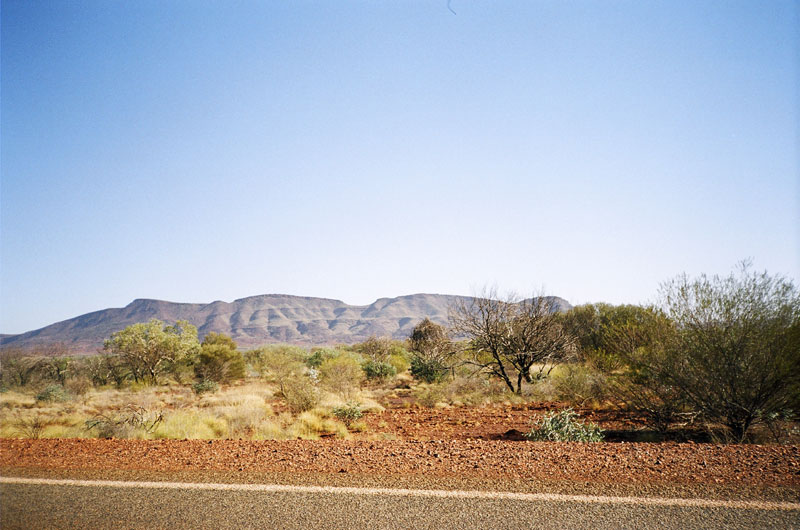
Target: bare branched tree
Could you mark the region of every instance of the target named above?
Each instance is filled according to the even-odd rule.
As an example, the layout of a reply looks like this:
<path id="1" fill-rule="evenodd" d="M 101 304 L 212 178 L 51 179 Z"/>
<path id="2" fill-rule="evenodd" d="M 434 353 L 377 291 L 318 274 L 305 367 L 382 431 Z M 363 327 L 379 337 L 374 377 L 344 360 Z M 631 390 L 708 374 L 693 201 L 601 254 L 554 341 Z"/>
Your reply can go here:
<path id="1" fill-rule="evenodd" d="M 510 295 L 500 300 L 495 289 L 485 290 L 481 295 L 466 299 L 461 299 L 451 308 L 449 318 L 455 335 L 467 338 L 472 355 L 472 362 L 498 377 L 515 393 L 521 393 L 523 382 L 532 383 L 534 369 L 541 373 L 552 368 L 552 362 L 564 360 L 575 352 L 574 338 L 565 331 L 556 315 L 557 307 L 551 298 L 538 296 L 521 301 Z"/>
<path id="2" fill-rule="evenodd" d="M 6 348 L 0 351 L 0 378 L 3 384 L 10 386 L 16 386 L 23 387 L 29 384 L 33 381 L 40 375 L 41 367 L 41 358 L 36 356 L 29 351 L 19 348 Z"/>

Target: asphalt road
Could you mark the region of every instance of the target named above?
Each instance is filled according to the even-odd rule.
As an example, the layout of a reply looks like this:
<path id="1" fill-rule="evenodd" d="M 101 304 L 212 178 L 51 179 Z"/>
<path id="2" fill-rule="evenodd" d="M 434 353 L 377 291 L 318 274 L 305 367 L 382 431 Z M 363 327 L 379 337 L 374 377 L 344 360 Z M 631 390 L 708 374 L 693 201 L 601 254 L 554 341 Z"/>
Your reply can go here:
<path id="1" fill-rule="evenodd" d="M 4 530 L 20 528 L 280 528 L 361 528 L 430 528 L 434 529 L 465 528 L 800 528 L 800 504 L 790 502 L 743 504 L 736 501 L 670 499 L 645 497 L 641 500 L 569 495 L 494 494 L 490 492 L 454 492 L 450 490 L 405 491 L 378 489 L 216 484 L 166 484 L 125 481 L 117 483 L 9 483 L 10 477 L 3 477 L 0 487 L 0 525 Z"/>

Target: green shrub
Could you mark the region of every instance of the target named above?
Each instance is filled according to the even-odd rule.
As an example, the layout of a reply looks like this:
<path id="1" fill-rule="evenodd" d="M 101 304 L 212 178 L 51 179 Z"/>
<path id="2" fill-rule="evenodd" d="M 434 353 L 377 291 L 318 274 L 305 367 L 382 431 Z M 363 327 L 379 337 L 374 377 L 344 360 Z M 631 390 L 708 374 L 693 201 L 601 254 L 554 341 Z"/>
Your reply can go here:
<path id="1" fill-rule="evenodd" d="M 557 397 L 560 401 L 564 401 L 577 406 L 582 406 L 592 402 L 599 403 L 606 399 L 607 387 L 604 376 L 590 366 L 582 364 L 564 364 L 559 367 L 552 377 Z"/>
<path id="2" fill-rule="evenodd" d="M 447 400 L 446 390 L 443 384 L 421 384 L 414 390 L 413 394 L 416 401 L 419 405 L 426 407 L 433 407 L 438 403 L 443 402 Z"/>
<path id="3" fill-rule="evenodd" d="M 407 369 L 408 371 L 410 365 L 408 352 L 402 351 L 406 353 L 399 352 L 397 353 L 392 353 L 389 357 L 387 362 L 395 369 L 395 373 L 398 374 L 404 373 Z"/>
<path id="4" fill-rule="evenodd" d="M 339 353 L 335 350 L 326 348 L 313 348 L 310 356 L 306 360 L 306 364 L 311 368 L 319 368 L 324 362 L 338 357 Z"/>
<path id="5" fill-rule="evenodd" d="M 411 375 L 418 380 L 427 383 L 435 383 L 442 382 L 447 376 L 449 369 L 438 359 L 432 359 L 415 356 L 411 358 L 410 367 Z"/>
<path id="6" fill-rule="evenodd" d="M 58 402 L 67 401 L 68 395 L 64 387 L 58 384 L 50 385 L 36 395 L 36 400 L 44 402 Z"/>
<path id="7" fill-rule="evenodd" d="M 665 383 L 677 388 L 697 412 L 707 421 L 724 425 L 730 438 L 737 442 L 745 441 L 751 426 L 761 422 L 772 413 L 794 407 L 800 394 L 800 289 L 788 278 L 752 271 L 750 261 L 744 261 L 727 277 L 701 275 L 695 279 L 682 275 L 662 285 L 659 294 L 661 308 L 672 323 L 671 332 L 664 337 L 664 355 L 652 356 L 645 367 Z"/>
<path id="8" fill-rule="evenodd" d="M 219 386 L 216 382 L 208 380 L 204 380 L 196 383 L 192 385 L 192 390 L 198 395 L 205 393 L 214 393 L 219 390 Z"/>
<path id="9" fill-rule="evenodd" d="M 363 371 L 368 379 L 373 380 L 383 381 L 393 377 L 397 374 L 396 368 L 391 364 L 387 362 L 371 360 L 369 360 L 362 365 Z"/>
<path id="10" fill-rule="evenodd" d="M 308 411 L 312 409 L 319 403 L 320 397 L 317 387 L 306 377 L 295 377 L 284 382 L 282 393 L 285 400 L 290 410 L 294 413 L 299 413 Z"/>
<path id="11" fill-rule="evenodd" d="M 333 408 L 332 413 L 335 417 L 344 423 L 349 427 L 356 421 L 360 419 L 363 415 L 360 403 L 354 402 L 348 402 L 346 404 Z"/>
<path id="12" fill-rule="evenodd" d="M 273 345 L 246 352 L 248 360 L 261 377 L 278 384 L 281 394 L 285 391 L 286 382 L 304 376 L 307 370 L 305 363 L 307 355 L 302 348 L 282 345 Z"/>
<path id="13" fill-rule="evenodd" d="M 320 379 L 323 386 L 328 390 L 340 395 L 345 399 L 349 399 L 358 389 L 364 377 L 364 373 L 360 363 L 350 354 L 343 354 L 338 357 L 327 359 L 319 366 Z"/>
<path id="14" fill-rule="evenodd" d="M 303 365 L 308 358 L 308 352 L 301 347 L 283 344 L 272 344 L 249 350 L 244 353 L 245 360 L 260 377 L 266 376 L 278 381 L 285 376 L 290 375 L 297 372 L 298 365 Z"/>
<path id="15" fill-rule="evenodd" d="M 445 327 L 426 318 L 415 326 L 409 339 L 409 345 L 411 349 L 411 374 L 418 380 L 429 383 L 442 382 L 450 370 L 457 364 L 456 354 L 457 349 L 449 338 Z"/>
<path id="16" fill-rule="evenodd" d="M 386 362 L 388 358 L 393 352 L 395 345 L 392 340 L 387 337 L 379 337 L 372 336 L 365 341 L 361 343 L 353 345 L 353 349 L 357 352 L 375 361 L 382 362 Z"/>
<path id="17" fill-rule="evenodd" d="M 600 442 L 603 438 L 603 431 L 594 423 L 584 423 L 578 420 L 579 416 L 571 407 L 558 412 L 551 411 L 538 420 L 534 421 L 530 432 L 525 435 L 533 441 L 557 441 L 580 442 Z"/>
<path id="18" fill-rule="evenodd" d="M 223 344 L 203 344 L 197 357 L 197 361 L 194 368 L 196 376 L 201 380 L 208 380 L 222 383 L 237 379 L 241 379 L 245 377 L 245 362 L 241 352 Z"/>

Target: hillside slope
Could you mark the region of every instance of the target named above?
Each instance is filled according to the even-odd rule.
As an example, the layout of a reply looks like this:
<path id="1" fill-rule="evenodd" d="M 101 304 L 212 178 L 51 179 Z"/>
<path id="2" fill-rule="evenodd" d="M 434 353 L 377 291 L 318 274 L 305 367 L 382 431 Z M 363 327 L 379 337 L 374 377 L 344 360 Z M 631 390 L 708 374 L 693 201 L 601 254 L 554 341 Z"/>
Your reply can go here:
<path id="1" fill-rule="evenodd" d="M 112 308 L 86 314 L 22 334 L 7 336 L 1 340 L 4 347 L 32 348 L 43 344 L 62 343 L 75 352 L 91 353 L 102 347 L 103 341 L 113 333 L 129 325 L 155 318 L 168 322 L 185 319 L 196 326 L 201 337 L 211 331 L 230 335 L 243 347 L 279 342 L 313 345 L 360 342 L 371 336 L 388 336 L 398 339 L 407 338 L 415 325 L 425 317 L 446 325 L 448 308 L 462 297 L 453 295 L 421 294 L 379 299 L 367 306 L 353 306 L 338 300 L 277 294 L 270 294 L 244 298 L 229 302 L 217 301 L 207 304 L 178 303 L 149 299 L 137 299 L 122 308 Z M 552 297 L 556 305 L 564 311 L 572 306 L 564 299 Z"/>

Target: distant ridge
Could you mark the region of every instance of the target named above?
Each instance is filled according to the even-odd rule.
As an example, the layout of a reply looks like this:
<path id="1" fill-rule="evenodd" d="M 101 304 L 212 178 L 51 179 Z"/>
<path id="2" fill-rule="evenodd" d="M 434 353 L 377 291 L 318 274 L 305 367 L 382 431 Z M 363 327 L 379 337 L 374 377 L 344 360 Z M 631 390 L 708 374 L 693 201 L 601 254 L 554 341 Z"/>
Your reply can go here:
<path id="1" fill-rule="evenodd" d="M 89 313 L 35 330 L 16 335 L 5 335 L 0 340 L 3 347 L 34 348 L 39 345 L 61 343 L 75 353 L 94 353 L 112 333 L 135 323 L 148 321 L 154 318 L 170 323 L 184 319 L 197 326 L 201 338 L 210 332 L 224 333 L 233 337 L 242 348 L 277 342 L 305 345 L 317 345 L 360 342 L 373 335 L 405 339 L 417 323 L 426 317 L 441 324 L 446 324 L 448 309 L 455 301 L 469 299 L 462 296 L 434 294 L 416 294 L 391 298 L 381 298 L 367 306 L 352 306 L 339 300 L 278 294 L 268 294 L 242 298 L 231 302 L 217 301 L 206 304 L 180 303 L 151 299 L 136 299 L 123 308 L 112 308 Z M 573 306 L 560 297 L 549 297 L 560 310 L 567 310 Z"/>

